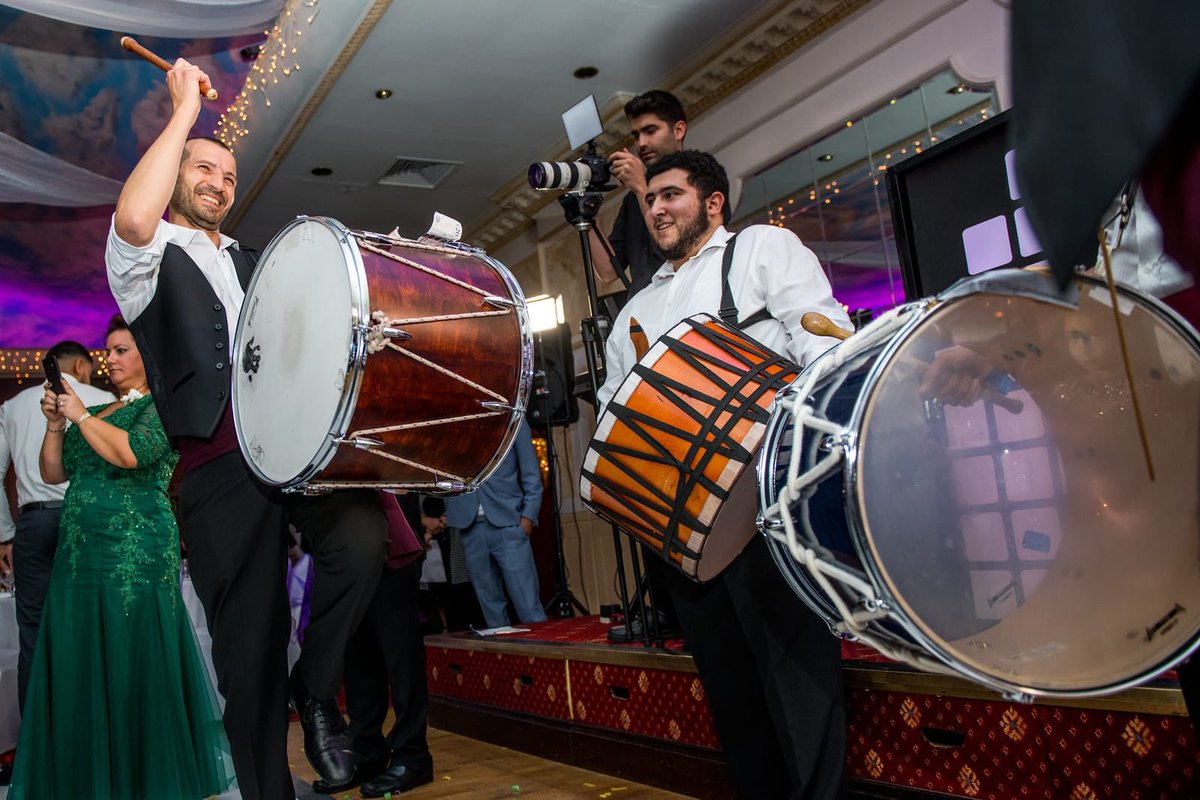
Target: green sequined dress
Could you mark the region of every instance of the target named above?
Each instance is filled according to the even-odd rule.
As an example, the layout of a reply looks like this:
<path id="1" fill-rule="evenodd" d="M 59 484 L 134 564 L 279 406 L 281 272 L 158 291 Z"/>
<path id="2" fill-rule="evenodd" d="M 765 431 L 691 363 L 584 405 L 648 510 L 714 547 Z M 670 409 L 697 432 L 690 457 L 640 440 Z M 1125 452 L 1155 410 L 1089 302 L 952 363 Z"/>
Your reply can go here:
<path id="1" fill-rule="evenodd" d="M 74 425 L 64 434 L 63 461 L 70 482 L 62 511 L 59 540 L 31 673 L 9 800 L 140 800 L 194 800 L 226 791 L 234 775 L 217 703 L 180 591 L 179 533 L 166 490 L 176 461 L 150 397 L 144 397 L 114 411 L 105 421 L 126 430 L 139 466 L 123 470 L 100 459 Z"/>

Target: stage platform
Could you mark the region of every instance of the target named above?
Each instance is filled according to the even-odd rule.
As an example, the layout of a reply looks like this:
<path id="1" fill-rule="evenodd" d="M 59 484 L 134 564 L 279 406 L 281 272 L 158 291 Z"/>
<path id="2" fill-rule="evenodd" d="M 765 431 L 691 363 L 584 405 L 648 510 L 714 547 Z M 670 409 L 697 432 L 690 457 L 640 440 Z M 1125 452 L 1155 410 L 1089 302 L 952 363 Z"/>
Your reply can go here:
<path id="1" fill-rule="evenodd" d="M 883 658 L 868 648 L 847 643 L 843 648 L 848 710 L 848 770 L 853 798 L 972 797 L 1066 800 L 1200 798 L 1200 751 L 1174 676 L 1169 673 L 1145 686 L 1107 697 L 1018 704 L 966 680 L 922 672 Z M 534 754 L 700 798 L 729 798 L 732 793 L 701 680 L 681 641 L 671 640 L 662 648 L 607 643 L 605 626 L 595 616 L 534 623 L 527 632 L 487 638 L 468 633 L 426 637 L 432 725 Z"/>

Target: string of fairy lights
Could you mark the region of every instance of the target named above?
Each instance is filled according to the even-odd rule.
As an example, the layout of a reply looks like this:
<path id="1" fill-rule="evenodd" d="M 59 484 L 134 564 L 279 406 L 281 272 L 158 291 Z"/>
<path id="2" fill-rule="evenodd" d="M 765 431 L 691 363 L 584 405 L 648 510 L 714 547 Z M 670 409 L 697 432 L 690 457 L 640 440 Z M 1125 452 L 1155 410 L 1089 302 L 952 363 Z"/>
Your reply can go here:
<path id="1" fill-rule="evenodd" d="M 838 178 L 828 177 L 808 190 L 806 195 L 802 190 L 784 199 L 780 199 L 768 206 L 766 223 L 783 228 L 788 227 L 788 220 L 810 208 L 802 203 L 805 196 L 809 202 L 829 206 L 845 187 L 840 185 Z M 930 134 L 925 137 L 914 138 L 909 145 L 908 140 L 892 144 L 882 152 L 858 161 L 843 168 L 837 174 L 843 178 L 870 162 L 867 174 L 874 187 L 879 185 L 891 162 L 912 154 L 918 154 L 939 141 L 938 135 Z M 939 131 L 944 126 L 964 125 L 977 114 L 982 122 L 988 119 L 991 113 L 991 101 L 989 98 L 955 119 L 941 121 L 938 126 Z M 856 124 L 854 120 L 849 120 L 844 124 L 848 129 Z M 796 208 L 798 195 L 801 200 L 800 208 Z"/>
<path id="2" fill-rule="evenodd" d="M 236 151 L 236 143 L 251 132 L 249 126 L 257 104 L 261 101 L 263 108 L 271 107 L 271 92 L 279 83 L 301 69 L 299 54 L 300 43 L 306 28 L 310 27 L 319 14 L 321 0 L 290 0 L 270 31 L 266 31 L 267 41 L 262 45 L 239 94 L 221 116 L 212 135 Z"/>
<path id="3" fill-rule="evenodd" d="M 15 379 L 20 385 L 30 381 L 40 384 L 44 379 L 41 363 L 46 351 L 42 349 L 21 348 L 15 349 L 0 349 L 0 379 Z M 94 377 L 102 378 L 107 376 L 108 372 L 104 349 L 90 350 L 95 366 Z"/>

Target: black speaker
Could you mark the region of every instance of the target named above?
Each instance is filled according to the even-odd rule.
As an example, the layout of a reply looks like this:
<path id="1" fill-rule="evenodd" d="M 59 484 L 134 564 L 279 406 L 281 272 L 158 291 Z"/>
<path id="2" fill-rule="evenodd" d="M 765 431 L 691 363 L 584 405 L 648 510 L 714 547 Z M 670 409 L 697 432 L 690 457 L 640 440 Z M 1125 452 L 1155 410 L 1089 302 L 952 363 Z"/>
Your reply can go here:
<path id="1" fill-rule="evenodd" d="M 534 334 L 534 379 L 526 417 L 531 425 L 571 425 L 579 419 L 578 403 L 574 393 L 574 362 L 571 344 L 571 328 L 564 323 L 553 329 Z"/>

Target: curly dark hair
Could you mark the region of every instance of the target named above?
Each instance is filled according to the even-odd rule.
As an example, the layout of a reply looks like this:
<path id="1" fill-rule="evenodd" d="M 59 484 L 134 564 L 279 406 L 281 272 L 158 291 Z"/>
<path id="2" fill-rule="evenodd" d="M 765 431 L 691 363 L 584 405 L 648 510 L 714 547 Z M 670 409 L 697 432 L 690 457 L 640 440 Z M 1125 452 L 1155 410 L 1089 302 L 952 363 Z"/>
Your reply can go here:
<path id="1" fill-rule="evenodd" d="M 664 155 L 647 167 L 646 174 L 647 184 L 654 177 L 672 169 L 679 169 L 687 173 L 687 182 L 698 190 L 702 202 L 718 191 L 726 199 L 722 209 L 723 222 L 727 224 L 730 218 L 729 199 L 729 182 L 724 168 L 711 154 L 696 150 L 683 150 Z"/>
<path id="2" fill-rule="evenodd" d="M 662 90 L 651 90 L 635 97 L 625 105 L 624 110 L 626 117 L 631 120 L 644 114 L 652 114 L 658 117 L 670 125 L 680 121 L 687 122 L 687 116 L 681 103 L 672 93 Z"/>

